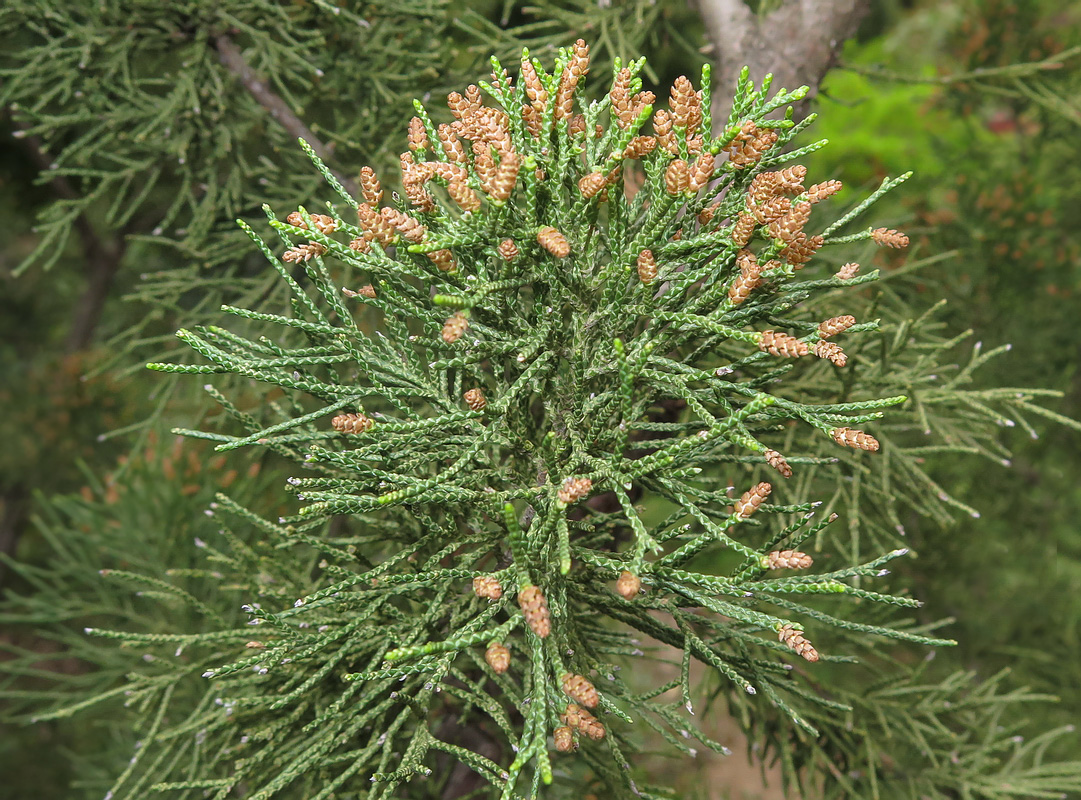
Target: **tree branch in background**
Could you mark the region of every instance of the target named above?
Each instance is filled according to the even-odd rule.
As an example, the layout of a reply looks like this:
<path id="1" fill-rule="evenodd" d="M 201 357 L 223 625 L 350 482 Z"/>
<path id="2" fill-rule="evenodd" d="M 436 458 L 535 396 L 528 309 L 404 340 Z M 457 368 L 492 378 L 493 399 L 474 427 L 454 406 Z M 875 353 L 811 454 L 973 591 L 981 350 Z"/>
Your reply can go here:
<path id="1" fill-rule="evenodd" d="M 786 0 L 768 14 L 759 17 L 741 0 L 697 0 L 712 47 L 715 66 L 714 85 L 724 87 L 735 86 L 742 67 L 749 67 L 751 77 L 757 82 L 767 73 L 774 74 L 774 86 L 792 89 L 805 84 L 811 88 L 808 98 L 816 94 L 820 82 L 829 68 L 833 66 L 845 40 L 854 35 L 860 22 L 869 9 L 869 0 Z M 731 109 L 731 98 L 727 92 L 713 93 L 712 113 L 715 120 L 726 120 Z M 796 114 L 800 117 L 807 115 L 808 103 L 796 105 Z"/>
<path id="2" fill-rule="evenodd" d="M 248 91 L 291 136 L 305 140 L 324 163 L 334 162 L 333 150 L 322 142 L 289 107 L 283 99 L 269 89 L 266 81 L 260 78 L 246 61 L 239 47 L 227 35 L 220 35 L 215 38 L 215 45 L 221 61 L 238 79 Z M 359 195 L 359 188 L 355 182 L 331 168 L 331 172 L 352 195 Z"/>

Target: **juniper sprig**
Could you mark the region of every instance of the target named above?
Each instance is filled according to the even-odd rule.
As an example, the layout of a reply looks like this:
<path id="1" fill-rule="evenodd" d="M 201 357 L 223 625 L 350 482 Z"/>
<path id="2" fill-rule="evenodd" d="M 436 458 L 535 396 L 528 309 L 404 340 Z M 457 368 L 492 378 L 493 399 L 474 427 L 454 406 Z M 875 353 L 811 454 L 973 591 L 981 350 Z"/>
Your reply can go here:
<path id="1" fill-rule="evenodd" d="M 432 776 L 444 753 L 468 765 L 503 797 L 534 796 L 578 758 L 616 795 L 655 796 L 630 781 L 626 722 L 641 720 L 682 751 L 690 748 L 674 731 L 694 730 L 680 710 L 656 698 L 673 687 L 692 712 L 691 658 L 715 668 L 733 690 L 760 696 L 810 733 L 815 730 L 785 698 L 816 699 L 786 665 L 796 655 L 809 662 L 847 659 L 815 648 L 813 631 L 830 628 L 921 643 L 946 642 L 896 627 L 857 622 L 814 607 L 816 595 L 912 608 L 918 602 L 864 588 L 902 549 L 853 567 L 808 574 L 812 559 L 798 547 L 834 520 L 807 504 L 770 503 L 771 483 L 726 487 L 717 466 L 735 461 L 767 464 L 784 480 L 814 461 L 775 450 L 777 427 L 798 420 L 834 446 L 876 451 L 879 441 L 861 428 L 906 399 L 903 395 L 830 404 L 801 402 L 773 389 L 800 362 L 826 360 L 845 370 L 844 341 L 877 329 L 834 308 L 829 319 L 807 321 L 800 304 L 823 291 L 875 281 L 877 272 L 801 276 L 823 245 L 864 240 L 900 247 L 904 235 L 882 229 L 836 234 L 900 179 L 886 181 L 878 192 L 821 234 L 812 233 L 813 206 L 837 190 L 835 180 L 809 185 L 798 157 L 819 145 L 785 150 L 798 131 L 789 104 L 805 96 L 740 79 L 729 120 L 710 120 L 710 75 L 675 81 L 666 111 L 642 85 L 643 60 L 616 65 L 607 97 L 588 103 L 580 98 L 590 67 L 587 45 L 560 50 L 552 73 L 526 54 L 516 81 L 493 59 L 492 80 L 448 96 L 453 123 L 437 126 L 418 102 L 401 162 L 402 196 L 387 193 L 372 170 L 361 172 L 362 198 L 352 197 L 308 147 L 309 156 L 340 197 L 316 214 L 302 208 L 281 219 L 265 209 L 285 254 L 246 229 L 293 292 L 291 314 L 222 308 L 233 315 L 285 328 L 282 341 L 248 339 L 215 326 L 178 333 L 208 364 L 149 366 L 171 373 L 230 373 L 279 387 L 294 400 L 270 426 L 214 394 L 248 432 L 241 436 L 184 431 L 228 450 L 257 444 L 303 463 L 313 474 L 289 480 L 302 506 L 274 524 L 221 497 L 219 507 L 283 545 L 310 547 L 322 554 L 313 591 L 288 597 L 289 575 L 245 607 L 254 627 L 249 645 L 206 669 L 223 703 L 200 711 L 201 726 L 241 736 L 245 720 L 261 720 L 243 759 L 227 769 L 228 735 L 208 759 L 211 778 L 180 778 L 171 785 L 223 798 L 243 782 L 252 798 L 272 798 L 302 775 L 319 772 L 322 799 L 362 778 L 375 784 L 369 797 L 390 797 L 403 783 Z M 684 652 L 680 679 L 645 692 L 617 674 L 641 634 Z M 720 573 L 700 555 L 731 553 Z M 641 505 L 668 510 L 657 521 Z"/>

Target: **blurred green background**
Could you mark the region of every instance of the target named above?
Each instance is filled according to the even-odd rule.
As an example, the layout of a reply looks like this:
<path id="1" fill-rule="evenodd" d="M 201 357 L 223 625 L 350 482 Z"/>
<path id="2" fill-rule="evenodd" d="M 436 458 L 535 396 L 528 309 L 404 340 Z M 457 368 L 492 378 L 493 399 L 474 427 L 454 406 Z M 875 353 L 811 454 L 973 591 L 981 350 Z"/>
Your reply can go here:
<path id="1" fill-rule="evenodd" d="M 94 569 L 119 563 L 157 573 L 193 562 L 193 539 L 207 524 L 200 511 L 219 486 L 235 483 L 267 508 L 281 502 L 281 467 L 268 457 L 219 459 L 166 433 L 172 425 L 194 426 L 216 413 L 190 388 L 143 372 L 142 363 L 168 355 L 179 320 L 207 319 L 221 301 L 267 300 L 276 290 L 231 220 L 260 218 L 260 201 L 284 206 L 309 197 L 314 183 L 292 139 L 248 93 L 220 82 L 227 36 L 254 45 L 247 58 L 327 144 L 346 178 L 362 164 L 392 165 L 412 97 L 438 96 L 483 74 L 490 50 L 506 58 L 525 42 L 537 52 L 584 35 L 600 53 L 648 55 L 658 86 L 698 72 L 709 46 L 695 9 L 677 1 L 508 3 L 372 2 L 358 22 L 329 20 L 324 4 L 182 3 L 171 5 L 30 3 L 0 10 L 0 319 L 0 568 L 7 597 L 76 597 L 85 614 L 65 628 L 55 600 L 4 607 L 0 646 L 21 667 L 0 680 L 9 712 L 19 717 L 62 676 L 71 686 L 93 682 L 77 633 L 96 612 L 117 619 L 115 596 L 96 585 Z M 874 223 L 904 229 L 914 241 L 910 260 L 945 253 L 908 277 L 903 296 L 917 315 L 942 297 L 951 335 L 971 329 L 986 351 L 1008 342 L 1013 348 L 978 371 L 978 385 L 1040 387 L 1064 393 L 1047 406 L 1065 417 L 1081 418 L 1081 146 L 1081 7 L 1045 0 L 876 1 L 812 106 L 821 116 L 810 133 L 832 143 L 806 161 L 810 175 L 842 179 L 841 206 L 867 194 L 885 176 L 915 170 L 915 177 L 874 209 Z M 1027 707 L 1031 732 L 1081 720 L 1081 433 L 1042 417 L 1003 430 L 1009 465 L 949 455 L 924 465 L 940 485 L 981 513 L 978 519 L 959 512 L 950 524 L 916 518 L 905 521 L 905 537 L 921 556 L 902 567 L 913 593 L 926 601 L 926 620 L 954 617 L 949 633 L 960 645 L 936 658 L 986 677 L 1010 667 L 1019 683 L 1061 700 Z M 6 726 L 0 745 L 1 797 L 94 797 L 125 752 L 121 721 L 84 715 L 67 721 Z M 772 797 L 756 769 L 708 767 L 711 797 Z M 692 795 L 699 773 L 669 760 L 659 764 Z M 112 530 L 143 531 L 139 548 Z M 120 616 L 146 613 L 133 603 Z"/>

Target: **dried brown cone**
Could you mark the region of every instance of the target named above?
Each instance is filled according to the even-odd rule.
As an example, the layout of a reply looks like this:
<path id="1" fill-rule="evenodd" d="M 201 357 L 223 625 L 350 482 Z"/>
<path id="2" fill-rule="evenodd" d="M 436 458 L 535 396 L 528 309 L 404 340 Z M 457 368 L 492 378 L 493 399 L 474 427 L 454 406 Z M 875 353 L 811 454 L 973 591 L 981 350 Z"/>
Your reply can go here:
<path id="1" fill-rule="evenodd" d="M 475 576 L 472 582 L 472 588 L 475 595 L 482 598 L 493 600 L 499 600 L 502 596 L 502 587 L 497 579 L 489 575 Z"/>
<path id="2" fill-rule="evenodd" d="M 772 238 L 781 240 L 787 243 L 793 241 L 798 233 L 800 233 L 809 220 L 811 212 L 811 204 L 805 201 L 795 203 L 789 213 L 782 217 L 771 222 L 768 227 L 769 234 Z"/>
<path id="3" fill-rule="evenodd" d="M 497 250 L 500 255 L 505 261 L 510 262 L 514 260 L 517 256 L 519 251 L 514 241 L 508 238 L 503 240 L 499 245 Z"/>
<path id="4" fill-rule="evenodd" d="M 568 133 L 572 136 L 577 136 L 585 134 L 586 124 L 584 115 L 580 114 L 575 114 L 570 120 L 568 127 Z"/>
<path id="5" fill-rule="evenodd" d="M 582 195 L 587 198 L 592 198 L 603 190 L 607 184 L 607 176 L 602 171 L 596 171 L 583 176 L 578 182 L 578 188 Z"/>
<path id="6" fill-rule="evenodd" d="M 351 240 L 348 245 L 349 249 L 355 252 L 366 254 L 371 252 L 371 242 L 374 238 L 370 232 L 365 231 L 362 235 Z"/>
<path id="7" fill-rule="evenodd" d="M 522 107 L 521 115 L 530 134 L 535 138 L 539 138 L 542 131 L 542 124 L 541 113 L 533 105 L 528 105 Z"/>
<path id="8" fill-rule="evenodd" d="M 665 187 L 669 194 L 675 195 L 685 192 L 689 186 L 690 177 L 689 168 L 686 161 L 679 159 L 675 159 L 668 166 L 665 173 Z"/>
<path id="9" fill-rule="evenodd" d="M 690 189 L 697 191 L 705 187 L 712 178 L 715 166 L 715 158 L 712 153 L 706 152 L 698 156 L 691 171 L 690 182 Z"/>
<path id="10" fill-rule="evenodd" d="M 656 102 L 656 97 L 653 92 L 647 90 L 638 92 L 632 99 L 633 111 L 632 119 L 638 119 L 647 105 L 651 106 Z"/>
<path id="11" fill-rule="evenodd" d="M 680 76 L 674 82 L 670 90 L 670 100 L 669 105 L 675 127 L 682 128 L 689 134 L 693 134 L 697 128 L 697 124 L 701 119 L 699 98 L 690 80 L 685 76 Z"/>
<path id="12" fill-rule="evenodd" d="M 909 242 L 908 236 L 894 229 L 878 228 L 872 231 L 871 238 L 877 245 L 900 249 L 908 246 Z"/>
<path id="13" fill-rule="evenodd" d="M 769 224 L 787 215 L 792 210 L 792 204 L 789 198 L 781 196 L 772 196 L 763 203 L 751 205 L 749 209 L 757 221 L 761 224 Z"/>
<path id="14" fill-rule="evenodd" d="M 456 270 L 456 263 L 452 251 L 448 249 L 441 249 L 427 253 L 428 258 L 435 264 L 438 269 L 445 272 L 452 272 Z"/>
<path id="15" fill-rule="evenodd" d="M 717 201 L 700 211 L 697 217 L 699 224 L 704 226 L 709 224 L 712 220 L 720 207 L 720 202 Z M 744 246 L 750 238 L 748 235 L 747 241 L 743 242 L 740 246 Z M 753 231 L 753 219 L 752 221 L 752 233 Z"/>
<path id="16" fill-rule="evenodd" d="M 474 411 L 480 411 L 484 409 L 486 405 L 486 399 L 481 389 L 477 388 L 467 390 L 463 395 L 463 398 L 470 409 Z"/>
<path id="17" fill-rule="evenodd" d="M 468 161 L 467 154 L 464 146 L 451 126 L 447 124 L 440 124 L 437 128 L 437 135 L 448 159 L 449 160 L 459 164 L 466 164 Z"/>
<path id="18" fill-rule="evenodd" d="M 548 98 L 548 93 L 540 79 L 532 62 L 527 58 L 522 58 L 520 80 L 530 101 L 531 106 L 539 117 L 545 110 Z"/>
<path id="19" fill-rule="evenodd" d="M 628 571 L 623 571 L 617 580 L 616 587 L 617 592 L 625 599 L 629 601 L 635 599 L 639 594 L 641 587 L 641 581 L 639 577 Z"/>
<path id="20" fill-rule="evenodd" d="M 398 235 L 392 225 L 388 222 L 368 203 L 361 203 L 357 210 L 357 214 L 360 226 L 384 246 L 393 244 Z"/>
<path id="21" fill-rule="evenodd" d="M 373 206 L 377 206 L 382 202 L 384 194 L 381 184 L 373 169 L 367 165 L 361 168 L 359 176 L 363 199 Z"/>
<path id="22" fill-rule="evenodd" d="M 686 138 L 686 145 L 687 151 L 690 156 L 696 156 L 702 153 L 704 142 L 703 137 L 699 135 Z"/>
<path id="23" fill-rule="evenodd" d="M 447 190 L 449 195 L 453 201 L 461 207 L 463 211 L 467 211 L 471 212 L 479 209 L 481 205 L 480 197 L 470 188 L 465 180 L 454 180 L 447 183 Z"/>
<path id="24" fill-rule="evenodd" d="M 518 592 L 518 603 L 523 613 L 524 618 L 531 629 L 539 638 L 546 638 L 551 632 L 550 621 L 550 615 L 546 599 L 540 588 L 534 585 L 527 585 Z"/>
<path id="25" fill-rule="evenodd" d="M 728 293 L 728 299 L 734 305 L 738 305 L 746 301 L 754 289 L 760 285 L 761 281 L 759 272 L 741 272 L 735 279 L 729 288 Z"/>
<path id="26" fill-rule="evenodd" d="M 829 180 L 822 183 L 815 184 L 809 187 L 806 192 L 806 197 L 807 201 L 813 204 L 820 202 L 839 191 L 844 186 L 839 180 Z"/>
<path id="27" fill-rule="evenodd" d="M 827 342 L 823 338 L 822 341 L 815 342 L 812 352 L 819 358 L 823 358 L 833 362 L 838 366 L 843 366 L 849 362 L 849 357 L 837 342 Z"/>
<path id="28" fill-rule="evenodd" d="M 644 249 L 638 254 L 637 261 L 637 272 L 642 283 L 648 285 L 656 278 L 658 273 L 655 259 L 652 251 L 648 249 Z"/>
<path id="29" fill-rule="evenodd" d="M 752 180 L 748 188 L 748 196 L 755 205 L 762 205 L 774 197 L 777 196 L 780 190 L 779 181 L 779 173 L 766 171 L 757 174 Z"/>
<path id="30" fill-rule="evenodd" d="M 373 427 L 373 421 L 362 413 L 344 413 L 336 416 L 332 418 L 331 422 L 333 429 L 341 433 L 354 434 L 364 433 Z"/>
<path id="31" fill-rule="evenodd" d="M 593 684 L 582 675 L 569 673 L 562 676 L 561 680 L 563 692 L 583 706 L 590 709 L 596 708 L 599 703 L 599 695 Z"/>
<path id="32" fill-rule="evenodd" d="M 540 229 L 537 234 L 537 242 L 552 254 L 558 258 L 566 258 L 570 253 L 570 246 L 563 234 L 555 228 L 551 226 L 545 226 Z"/>
<path id="33" fill-rule="evenodd" d="M 574 503 L 588 496 L 592 489 L 592 483 L 591 479 L 583 477 L 568 477 L 564 481 L 557 495 L 559 501 L 566 504 Z"/>
<path id="34" fill-rule="evenodd" d="M 578 39 L 573 46 L 573 53 L 570 60 L 561 74 L 560 82 L 555 94 L 553 118 L 557 122 L 564 119 L 569 120 L 573 113 L 573 98 L 574 92 L 579 82 L 589 71 L 589 47 L 583 39 Z"/>
<path id="35" fill-rule="evenodd" d="M 871 451 L 876 451 L 880 449 L 880 444 L 877 439 L 870 435 L 858 430 L 845 427 L 830 430 L 830 435 L 839 445 Z"/>
<path id="36" fill-rule="evenodd" d="M 772 355 L 790 358 L 797 358 L 808 354 L 811 350 L 807 344 L 792 336 L 770 330 L 762 332 L 762 337 L 759 343 L 759 349 Z"/>
<path id="37" fill-rule="evenodd" d="M 489 195 L 498 203 L 504 203 L 508 201 L 515 187 L 520 167 L 521 160 L 516 152 L 507 152 L 502 155 L 496 170 Z"/>
<path id="38" fill-rule="evenodd" d="M 419 243 L 423 241 L 427 232 L 427 228 L 414 218 L 390 207 L 385 207 L 380 210 L 380 216 L 408 241 Z"/>
<path id="39" fill-rule="evenodd" d="M 284 252 L 281 259 L 286 263 L 305 262 L 316 256 L 320 256 L 326 252 L 326 248 L 321 244 L 314 242 L 309 242 L 304 244 L 292 246 Z"/>
<path id="40" fill-rule="evenodd" d="M 819 654 L 813 646 L 806 638 L 801 631 L 790 624 L 784 624 L 779 631 L 779 640 L 809 662 L 817 662 L 819 659 Z"/>
<path id="41" fill-rule="evenodd" d="M 442 337 L 446 343 L 454 343 L 462 336 L 468 327 L 468 319 L 463 312 L 457 312 L 445 321 L 442 331 Z"/>
<path id="42" fill-rule="evenodd" d="M 769 495 L 773 487 L 767 482 L 760 482 L 742 495 L 734 504 L 733 509 L 734 514 L 741 519 L 745 519 L 751 516 L 762 504 Z"/>
<path id="43" fill-rule="evenodd" d="M 423 213 L 427 213 L 435 209 L 435 199 L 424 189 L 424 183 L 432 177 L 433 173 L 429 167 L 416 164 L 410 151 L 400 154 L 400 160 L 403 189 L 411 205 L 415 207 Z"/>
<path id="44" fill-rule="evenodd" d="M 830 318 L 821 322 L 818 327 L 819 335 L 821 339 L 827 339 L 842 333 L 855 324 L 856 320 L 854 316 L 850 315 L 844 315 Z"/>
<path id="45" fill-rule="evenodd" d="M 429 147 L 426 131 L 422 120 L 418 117 L 414 116 L 410 121 L 408 131 L 408 145 L 411 151 L 425 150 Z"/>
<path id="46" fill-rule="evenodd" d="M 567 706 L 565 712 L 561 716 L 561 720 L 568 726 L 579 731 L 595 741 L 603 739 L 606 733 L 604 726 L 590 713 L 576 704 L 572 703 Z"/>
<path id="47" fill-rule="evenodd" d="M 629 68 L 623 68 L 617 75 L 609 94 L 611 113 L 617 124 L 622 129 L 626 129 L 632 124 L 635 118 L 633 106 L 629 92 L 631 80 L 631 72 Z"/>
<path id="48" fill-rule="evenodd" d="M 661 109 L 656 112 L 653 117 L 653 125 L 656 141 L 672 155 L 678 155 L 678 146 L 672 131 L 673 124 L 671 114 L 665 110 Z"/>
<path id="49" fill-rule="evenodd" d="M 329 234 L 334 232 L 337 228 L 337 221 L 333 218 L 327 215 L 315 214 L 310 214 L 310 218 L 315 229 L 324 234 Z M 300 212 L 293 212 L 288 215 L 286 220 L 289 224 L 302 229 L 308 229 L 308 226 Z"/>
<path id="50" fill-rule="evenodd" d="M 628 159 L 640 159 L 652 152 L 657 147 L 657 139 L 652 136 L 635 136 L 627 146 L 624 151 L 624 157 Z"/>
<path id="51" fill-rule="evenodd" d="M 772 551 L 767 554 L 767 563 L 769 568 L 774 569 L 805 569 L 810 568 L 813 564 L 813 558 L 808 554 L 800 551 L 792 550 L 783 550 L 781 551 Z"/>
<path id="52" fill-rule="evenodd" d="M 780 254 L 789 264 L 798 269 L 808 262 L 816 251 L 824 245 L 824 238 L 820 235 L 809 237 L 801 232 L 796 234 L 786 248 Z"/>
<path id="53" fill-rule="evenodd" d="M 836 274 L 836 278 L 843 280 L 850 280 L 858 275 L 860 265 L 854 262 L 850 262 L 841 267 Z"/>
<path id="54" fill-rule="evenodd" d="M 554 729 L 553 734 L 556 750 L 563 753 L 570 752 L 576 749 L 573 733 L 573 729 L 569 726 L 561 726 Z"/>
<path id="55" fill-rule="evenodd" d="M 777 451 L 770 449 L 766 449 L 764 455 L 768 464 L 779 473 L 786 478 L 791 477 L 793 473 L 792 469 L 782 454 Z"/>
<path id="56" fill-rule="evenodd" d="M 804 191 L 803 183 L 807 173 L 807 168 L 802 165 L 795 165 L 783 169 L 776 173 L 776 183 L 778 190 L 791 194 L 798 194 Z"/>
<path id="57" fill-rule="evenodd" d="M 357 292 L 347 288 L 342 289 L 344 295 L 348 297 L 361 297 L 367 299 L 375 299 L 377 295 L 373 286 L 369 284 L 361 287 Z"/>
<path id="58" fill-rule="evenodd" d="M 492 643 L 487 649 L 485 655 L 485 659 L 494 672 L 501 675 L 509 669 L 510 655 L 509 649 L 501 643 Z"/>
<path id="59" fill-rule="evenodd" d="M 733 243 L 741 247 L 746 246 L 750 241 L 753 235 L 757 222 L 752 214 L 740 213 L 732 228 L 731 234 Z"/>

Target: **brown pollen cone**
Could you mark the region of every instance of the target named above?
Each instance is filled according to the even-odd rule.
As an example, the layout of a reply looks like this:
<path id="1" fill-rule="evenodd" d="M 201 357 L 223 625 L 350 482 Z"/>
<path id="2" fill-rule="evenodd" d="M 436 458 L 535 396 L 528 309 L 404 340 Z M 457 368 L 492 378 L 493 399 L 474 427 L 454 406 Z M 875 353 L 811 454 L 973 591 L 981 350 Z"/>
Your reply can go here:
<path id="1" fill-rule="evenodd" d="M 493 643 L 487 649 L 485 655 L 485 659 L 494 672 L 501 674 L 506 672 L 509 667 L 510 653 L 507 647 L 500 643 Z"/>
<path id="2" fill-rule="evenodd" d="M 581 705 L 591 709 L 596 708 L 599 703 L 599 695 L 593 684 L 583 676 L 569 673 L 562 676 L 561 682 L 564 693 L 576 701 Z"/>
<path id="3" fill-rule="evenodd" d="M 628 571 L 623 571 L 617 580 L 616 587 L 617 592 L 625 599 L 629 601 L 637 597 L 641 588 L 641 581 L 639 577 Z"/>
<path id="4" fill-rule="evenodd" d="M 331 422 L 333 429 L 339 432 L 351 434 L 357 434 L 365 432 L 369 430 L 373 427 L 373 421 L 362 413 L 348 413 L 338 415 L 332 418 Z"/>
<path id="5" fill-rule="evenodd" d="M 472 582 L 472 587 L 475 594 L 480 597 L 492 600 L 497 600 L 501 598 L 502 594 L 502 587 L 497 579 L 489 575 L 475 576 Z"/>
<path id="6" fill-rule="evenodd" d="M 767 482 L 760 482 L 754 487 L 746 492 L 735 502 L 733 513 L 741 519 L 745 519 L 752 515 L 762 504 L 771 492 L 772 486 Z"/>
<path id="7" fill-rule="evenodd" d="M 550 620 L 550 615 L 545 596 L 541 590 L 536 585 L 527 585 L 518 592 L 518 602 L 527 623 L 536 635 L 541 638 L 547 637 L 551 633 Z"/>

